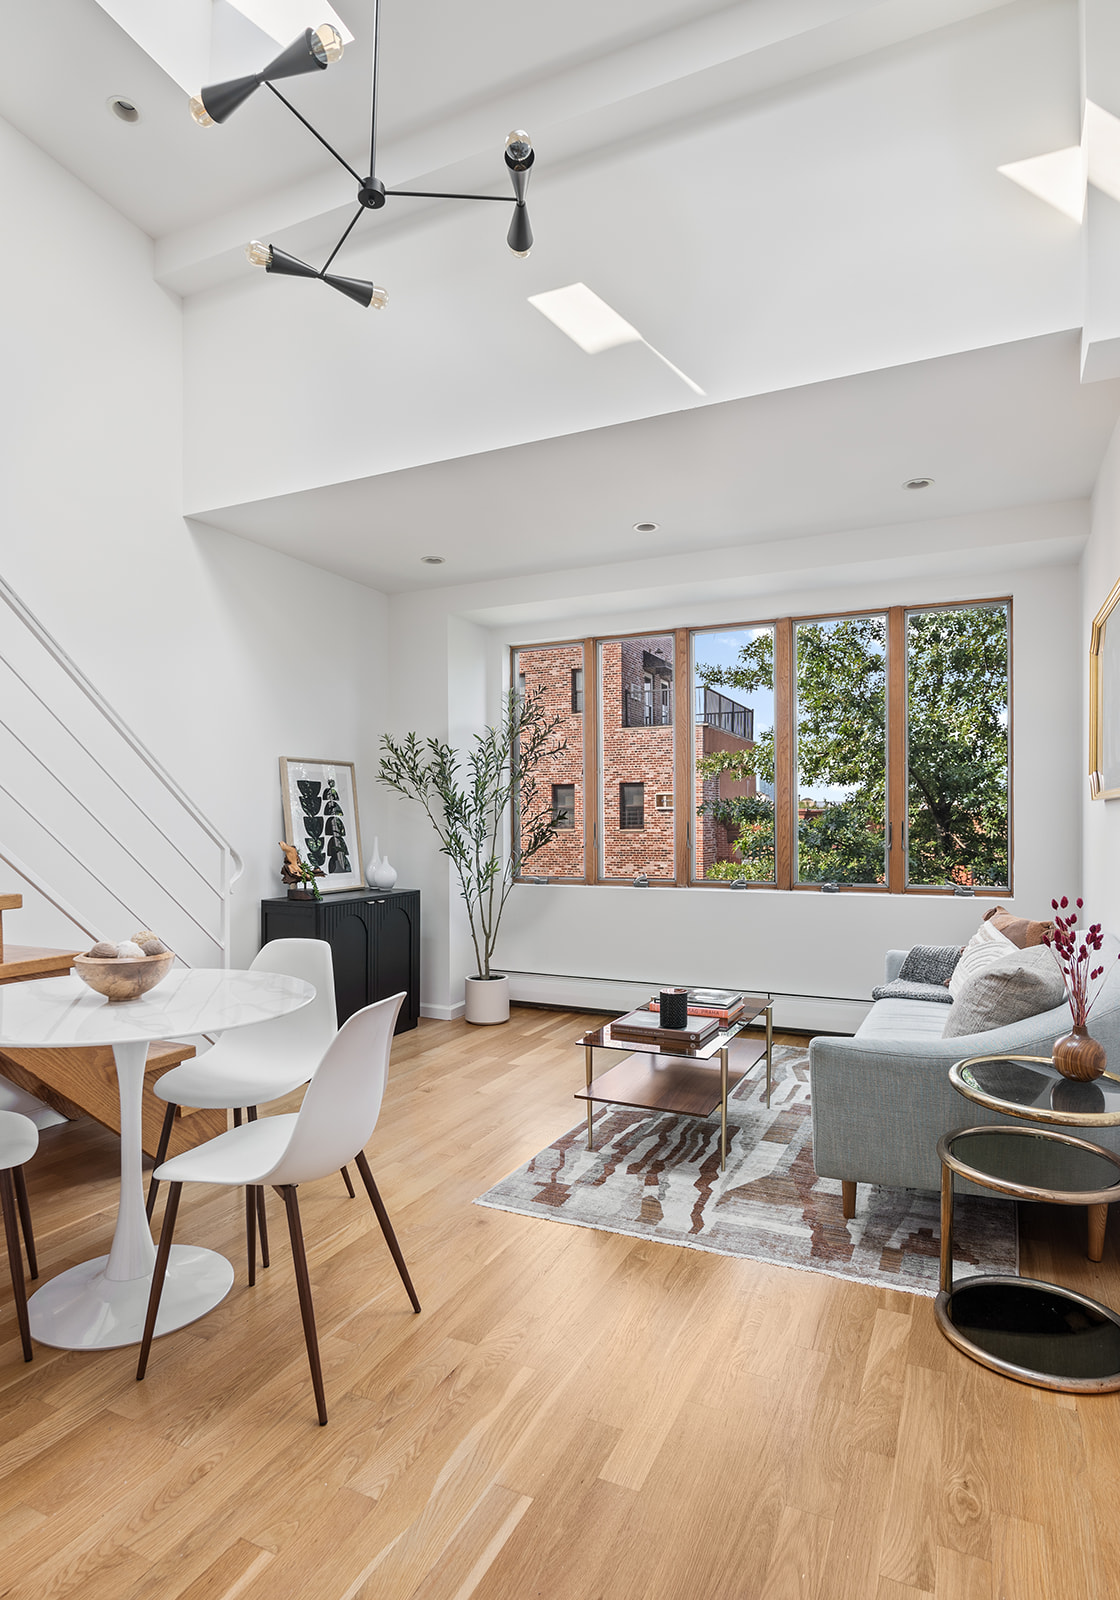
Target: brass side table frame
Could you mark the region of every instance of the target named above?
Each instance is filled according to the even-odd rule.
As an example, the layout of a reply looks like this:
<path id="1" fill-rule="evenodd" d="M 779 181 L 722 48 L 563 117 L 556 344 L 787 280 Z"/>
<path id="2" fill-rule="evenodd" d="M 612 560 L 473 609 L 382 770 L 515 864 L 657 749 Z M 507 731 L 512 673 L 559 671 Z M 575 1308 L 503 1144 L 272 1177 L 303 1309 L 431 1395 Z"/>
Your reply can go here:
<path id="1" fill-rule="evenodd" d="M 1051 1127 L 983 1125 L 944 1135 L 937 1144 L 942 1168 L 940 1286 L 934 1313 L 943 1335 L 971 1359 L 1017 1381 L 1057 1391 L 1084 1394 L 1120 1391 L 1120 1314 L 1076 1291 L 1040 1280 L 1001 1275 L 978 1275 L 954 1284 L 952 1242 L 955 1175 L 1012 1199 L 1089 1207 L 1091 1258 L 1100 1260 L 1108 1204 L 1120 1198 L 1120 1157 L 1084 1139 Z M 1078 1126 L 1120 1125 L 1120 1091 L 1099 1094 L 1100 1106 L 1088 1111 L 1090 1085 L 1077 1085 L 1078 1093 L 1063 1095 L 1063 1082 L 1045 1057 L 976 1057 L 953 1064 L 949 1080 L 964 1097 L 1030 1123 L 1061 1121 Z M 1067 1177 L 1076 1177 L 1077 1160 L 1089 1168 L 1086 1186 L 1065 1188 L 1042 1180 L 1047 1150 L 1063 1146 Z M 1015 1176 L 982 1165 L 968 1145 L 985 1144 L 990 1167 L 1016 1168 Z M 1022 1146 L 1018 1162 L 1009 1141 L 1033 1141 Z M 1111 1167 L 1112 1179 L 1093 1188 L 1092 1178 L 1103 1178 Z M 1028 1172 L 1037 1157 L 1038 1175 Z M 1058 1109 L 1048 1102 L 1057 1093 Z"/>
<path id="2" fill-rule="evenodd" d="M 587 1149 L 593 1150 L 593 1115 L 595 1102 L 619 1104 L 639 1109 L 704 1118 L 720 1107 L 720 1171 L 726 1170 L 728 1095 L 763 1057 L 766 1063 L 766 1104 L 769 1109 L 772 1085 L 773 1027 L 773 995 L 748 998 L 741 1016 L 693 1051 L 669 1050 L 645 1043 L 614 1038 L 610 1024 L 583 1034 L 578 1041 L 585 1053 L 585 1089 L 574 1096 L 587 1101 Z M 594 1050 L 605 1049 L 623 1053 L 626 1059 L 596 1078 L 594 1074 Z M 765 1017 L 764 1037 L 746 1042 L 741 1035 L 757 1017 Z M 736 1066 L 730 1067 L 729 1049 L 738 1040 Z"/>

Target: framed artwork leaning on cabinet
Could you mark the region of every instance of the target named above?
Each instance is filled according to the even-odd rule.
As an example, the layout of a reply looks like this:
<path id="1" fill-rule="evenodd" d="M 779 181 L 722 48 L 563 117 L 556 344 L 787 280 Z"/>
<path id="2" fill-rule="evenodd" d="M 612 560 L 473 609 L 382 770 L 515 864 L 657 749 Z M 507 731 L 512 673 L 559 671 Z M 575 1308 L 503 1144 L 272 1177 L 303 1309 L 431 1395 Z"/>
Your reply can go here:
<path id="1" fill-rule="evenodd" d="M 319 868 L 324 876 L 316 880 L 321 892 L 326 894 L 365 887 L 357 805 L 354 763 L 292 758 L 279 758 L 286 841 L 292 844 L 312 868 Z"/>

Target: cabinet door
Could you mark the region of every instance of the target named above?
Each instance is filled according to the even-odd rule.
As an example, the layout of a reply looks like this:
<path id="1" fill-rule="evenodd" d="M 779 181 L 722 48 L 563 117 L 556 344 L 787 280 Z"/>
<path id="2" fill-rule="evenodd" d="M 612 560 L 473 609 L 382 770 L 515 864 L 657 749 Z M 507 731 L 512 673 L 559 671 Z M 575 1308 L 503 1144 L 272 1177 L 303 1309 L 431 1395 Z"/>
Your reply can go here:
<path id="1" fill-rule="evenodd" d="M 375 903 L 376 921 L 376 945 L 371 1000 L 378 1000 L 401 991 L 407 994 L 401 1009 L 396 1031 L 415 1026 L 418 1018 L 418 978 L 416 952 L 418 933 L 413 897 L 400 896 Z"/>
<path id="2" fill-rule="evenodd" d="M 369 991 L 369 976 L 371 968 L 371 931 L 365 914 L 367 906 L 360 904 L 332 907 L 325 915 L 329 920 L 323 932 L 331 944 L 338 1021 L 340 1025 L 374 998 Z"/>

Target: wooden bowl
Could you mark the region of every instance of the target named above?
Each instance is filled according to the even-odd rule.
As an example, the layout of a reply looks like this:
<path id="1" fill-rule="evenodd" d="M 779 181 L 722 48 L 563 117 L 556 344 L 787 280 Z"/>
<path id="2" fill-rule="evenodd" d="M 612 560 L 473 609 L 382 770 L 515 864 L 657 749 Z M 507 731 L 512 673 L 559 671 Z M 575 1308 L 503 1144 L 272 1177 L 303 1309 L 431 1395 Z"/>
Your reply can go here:
<path id="1" fill-rule="evenodd" d="M 81 955 L 75 956 L 73 964 L 74 971 L 85 984 L 106 998 L 111 1003 L 119 1003 L 136 999 L 156 986 L 166 977 L 175 959 L 174 951 L 166 951 L 157 955 L 126 958 L 98 958 Z"/>

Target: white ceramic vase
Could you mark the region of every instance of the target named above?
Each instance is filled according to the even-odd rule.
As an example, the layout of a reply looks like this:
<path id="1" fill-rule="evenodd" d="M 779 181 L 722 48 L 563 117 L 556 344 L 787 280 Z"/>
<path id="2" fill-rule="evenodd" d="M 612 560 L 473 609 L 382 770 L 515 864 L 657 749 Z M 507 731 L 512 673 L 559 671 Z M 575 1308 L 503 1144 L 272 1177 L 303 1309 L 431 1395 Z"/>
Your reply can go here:
<path id="1" fill-rule="evenodd" d="M 369 887 L 378 887 L 376 875 L 382 863 L 382 859 L 379 850 L 379 840 L 375 836 L 374 845 L 374 852 L 366 867 L 366 882 Z"/>
<path id="2" fill-rule="evenodd" d="M 372 886 L 382 890 L 391 890 L 396 883 L 398 874 L 391 864 L 387 856 L 372 864 L 374 869 L 369 880 Z"/>
<path id="3" fill-rule="evenodd" d="M 503 975 L 495 975 L 490 978 L 469 977 L 465 978 L 465 1021 L 480 1025 L 493 1025 L 508 1021 L 510 1012 L 509 1005 L 509 979 Z"/>

